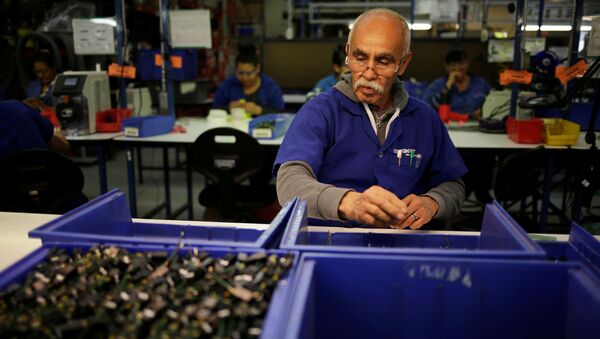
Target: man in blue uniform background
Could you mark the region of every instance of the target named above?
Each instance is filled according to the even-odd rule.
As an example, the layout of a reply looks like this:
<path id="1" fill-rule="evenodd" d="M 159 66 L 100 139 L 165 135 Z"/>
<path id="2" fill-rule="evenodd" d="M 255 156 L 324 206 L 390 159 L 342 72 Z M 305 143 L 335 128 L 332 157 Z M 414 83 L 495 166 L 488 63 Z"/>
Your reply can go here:
<path id="1" fill-rule="evenodd" d="M 70 147 L 68 141 L 59 133 L 54 133 L 54 127 L 46 118 L 42 117 L 38 111 L 16 100 L 0 101 L 0 158 L 21 150 L 42 148 L 54 150 L 67 155 L 70 151 Z"/>
<path id="2" fill-rule="evenodd" d="M 449 103 L 452 111 L 467 115 L 471 118 L 479 119 L 481 115 L 481 110 L 486 96 L 489 94 L 491 87 L 487 81 L 481 77 L 468 73 L 469 63 L 467 53 L 463 49 L 456 47 L 452 47 L 447 51 L 444 61 L 444 67 L 448 74 L 446 77 L 435 79 L 428 87 L 423 94 L 422 98 L 434 108 L 437 110 L 442 101 Z"/>
<path id="3" fill-rule="evenodd" d="M 410 32 L 405 19 L 397 13 L 386 9 L 372 9 L 357 18 L 348 38 L 346 63 L 352 73 L 343 76 L 333 89 L 322 94 L 304 105 L 293 121 L 280 148 L 274 166 L 279 201 L 283 203 L 297 195 L 306 200 L 312 224 L 342 225 L 353 226 L 366 224 L 378 227 L 409 228 L 418 229 L 433 219 L 446 219 L 458 214 L 464 200 L 464 185 L 460 178 L 466 173 L 466 169 L 443 124 L 434 110 L 427 104 L 409 97 L 398 77 L 404 73 L 412 57 L 410 50 Z"/>
<path id="4" fill-rule="evenodd" d="M 423 94 L 423 99 L 437 110 L 441 102 L 450 103 L 451 111 L 467 115 L 473 119 L 480 119 L 481 111 L 485 98 L 489 94 L 491 87 L 486 80 L 469 72 L 469 60 L 466 51 L 458 47 L 452 47 L 447 51 L 444 61 L 444 66 L 449 75 L 437 79 L 430 84 Z M 493 178 L 493 173 L 496 160 L 494 154 L 474 154 L 465 153 L 461 155 L 470 172 L 462 178 L 465 183 L 466 197 L 470 196 L 471 192 L 475 193 L 477 200 L 482 204 L 490 203 L 493 199 L 490 194 Z"/>

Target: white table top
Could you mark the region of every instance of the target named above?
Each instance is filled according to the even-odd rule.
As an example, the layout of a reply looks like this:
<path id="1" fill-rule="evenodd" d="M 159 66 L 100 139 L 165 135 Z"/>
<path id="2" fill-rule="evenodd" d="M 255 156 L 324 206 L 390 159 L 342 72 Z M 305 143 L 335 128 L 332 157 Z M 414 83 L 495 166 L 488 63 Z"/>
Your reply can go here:
<path id="1" fill-rule="evenodd" d="M 510 140 L 506 134 L 483 133 L 472 129 L 471 126 L 466 125 L 464 130 L 457 128 L 453 128 L 449 130 L 450 137 L 457 148 L 505 149 L 530 149 L 541 145 L 547 148 L 566 148 L 563 146 L 550 146 L 542 144 L 520 144 Z M 186 133 L 172 133 L 144 138 L 128 137 L 121 135 L 115 137 L 115 141 L 137 142 L 144 143 L 183 143 L 181 144 L 193 143 L 200 134 L 211 128 L 223 126 L 231 127 L 239 129 L 243 131 L 247 131 L 247 122 L 230 122 L 226 125 L 210 125 L 205 117 L 187 117 L 178 119 L 176 123 L 186 128 Z M 258 139 L 259 143 L 266 145 L 280 145 L 283 140 L 283 136 L 273 139 Z M 589 147 L 584 140 L 585 133 L 582 131 L 576 145 L 571 147 L 577 149 L 588 149 Z"/>
<path id="2" fill-rule="evenodd" d="M 294 104 L 302 104 L 306 102 L 306 94 L 283 94 L 283 98 L 285 103 Z"/>
<path id="3" fill-rule="evenodd" d="M 120 132 L 115 132 L 113 133 L 95 133 L 87 135 L 70 136 L 66 136 L 67 141 L 105 141 L 113 139 L 116 137 L 120 136 L 124 133 Z"/>
<path id="4" fill-rule="evenodd" d="M 115 138 L 114 140 L 119 142 L 152 143 L 172 143 L 189 144 L 194 143 L 198 136 L 209 129 L 217 127 L 230 127 L 238 129 L 245 132 L 248 132 L 248 120 L 244 121 L 231 121 L 226 124 L 219 125 L 215 124 L 210 124 L 205 117 L 186 117 L 178 119 L 177 118 L 176 125 L 180 125 L 185 128 L 186 132 L 184 133 L 172 133 L 148 137 L 129 137 L 122 135 Z M 280 145 L 284 137 L 283 136 L 273 139 L 257 139 L 261 145 Z"/>
<path id="5" fill-rule="evenodd" d="M 122 132 L 110 133 L 96 133 L 88 135 L 74 136 L 67 136 L 66 139 L 70 141 L 104 141 L 113 140 L 122 142 L 149 143 L 169 143 L 190 144 L 194 142 L 198 136 L 209 129 L 216 127 L 232 127 L 247 132 L 248 128 L 248 120 L 244 121 L 230 121 L 223 125 L 209 124 L 205 117 L 185 117 L 177 120 L 176 124 L 185 127 L 186 133 L 171 133 L 144 138 L 124 136 Z M 506 134 L 483 133 L 475 129 L 477 122 L 467 122 L 461 127 L 457 127 L 456 124 L 449 126 L 449 135 L 456 148 L 501 149 L 529 149 L 541 146 L 551 149 L 556 149 L 567 148 L 564 146 L 551 146 L 543 144 L 520 144 L 510 140 Z M 589 149 L 589 145 L 585 143 L 585 132 L 581 132 L 576 145 L 569 147 L 575 149 Z M 259 143 L 265 145 L 280 145 L 283 140 L 284 136 L 273 139 L 258 139 Z M 297 100 L 305 96 L 298 94 L 286 94 L 291 98 L 297 95 Z M 597 138 L 600 138 L 600 132 L 595 132 Z"/>
<path id="6" fill-rule="evenodd" d="M 483 133 L 483 132 L 469 130 L 451 129 L 449 132 L 450 137 L 456 148 L 472 148 L 495 149 L 529 149 L 541 146 L 550 149 L 558 149 L 567 148 L 564 146 L 551 146 L 543 144 L 520 144 L 510 140 L 506 134 Z M 585 132 L 581 132 L 576 144 L 570 148 L 577 149 L 589 149 L 591 146 L 585 143 Z M 595 133 L 598 137 L 598 132 Z"/>
<path id="7" fill-rule="evenodd" d="M 41 240 L 37 238 L 28 238 L 28 232 L 58 217 L 59 215 L 44 214 L 22 213 L 0 212 L 0 272 L 7 267 L 41 246 Z M 263 230 L 270 226 L 267 224 L 239 223 L 203 221 L 190 221 L 174 220 L 142 219 L 133 218 L 133 222 L 194 226 L 209 226 L 245 228 Z"/>

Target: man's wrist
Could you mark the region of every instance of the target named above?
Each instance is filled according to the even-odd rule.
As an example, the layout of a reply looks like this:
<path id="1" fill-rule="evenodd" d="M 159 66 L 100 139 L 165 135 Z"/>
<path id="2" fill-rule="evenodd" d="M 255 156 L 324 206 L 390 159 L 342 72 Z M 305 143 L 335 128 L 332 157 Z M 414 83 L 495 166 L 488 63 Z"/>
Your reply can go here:
<path id="1" fill-rule="evenodd" d="M 353 206 L 354 204 L 352 202 L 354 199 L 353 195 L 358 193 L 352 191 L 348 191 L 342 198 L 338 207 L 338 214 L 341 220 L 352 220 L 353 218 Z"/>
<path id="2" fill-rule="evenodd" d="M 429 203 L 424 206 L 429 209 L 430 209 L 432 219 L 436 216 L 438 211 L 439 211 L 439 205 L 437 201 L 433 198 L 430 196 L 426 195 L 422 195 L 421 197 L 426 199 Z"/>

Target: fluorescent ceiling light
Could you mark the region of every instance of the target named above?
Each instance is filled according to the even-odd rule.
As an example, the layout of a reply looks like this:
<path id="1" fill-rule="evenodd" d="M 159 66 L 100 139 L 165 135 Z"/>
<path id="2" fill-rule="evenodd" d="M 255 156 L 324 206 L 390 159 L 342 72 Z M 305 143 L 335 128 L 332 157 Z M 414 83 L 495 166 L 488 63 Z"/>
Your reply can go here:
<path id="1" fill-rule="evenodd" d="M 541 31 L 571 31 L 571 25 L 542 25 L 541 27 Z M 527 25 L 525 29 L 527 31 L 537 31 L 538 29 L 538 25 Z M 591 31 L 591 25 L 581 25 L 580 27 L 580 31 Z"/>
<path id="2" fill-rule="evenodd" d="M 92 18 L 90 21 L 94 23 L 99 24 L 109 25 L 116 28 L 117 24 L 114 18 Z"/>
<path id="3" fill-rule="evenodd" d="M 413 24 L 408 23 L 409 29 L 417 31 L 420 30 L 430 30 L 432 26 L 431 23 L 423 22 L 416 22 Z"/>
<path id="4" fill-rule="evenodd" d="M 572 28 L 571 25 L 542 25 L 541 28 L 542 31 L 571 31 Z"/>
<path id="5" fill-rule="evenodd" d="M 571 29 L 571 25 L 542 25 L 541 27 L 541 31 L 570 31 Z M 537 25 L 527 25 L 525 29 L 527 31 L 537 31 L 539 26 Z"/>
<path id="6" fill-rule="evenodd" d="M 417 31 L 429 30 L 432 28 L 432 24 L 427 22 L 415 22 L 414 24 L 408 23 L 409 29 Z M 348 27 L 351 31 L 355 22 L 350 22 L 348 23 Z"/>

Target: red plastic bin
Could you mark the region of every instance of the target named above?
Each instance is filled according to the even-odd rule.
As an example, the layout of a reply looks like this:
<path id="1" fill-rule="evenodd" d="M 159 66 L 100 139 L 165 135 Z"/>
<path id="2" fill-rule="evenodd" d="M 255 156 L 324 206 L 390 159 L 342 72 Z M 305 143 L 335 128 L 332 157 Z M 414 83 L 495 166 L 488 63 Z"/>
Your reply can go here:
<path id="1" fill-rule="evenodd" d="M 125 118 L 131 117 L 132 109 L 109 109 L 107 110 L 99 111 L 96 115 L 96 130 L 99 132 L 119 132 L 122 128 L 122 123 Z"/>
<path id="2" fill-rule="evenodd" d="M 541 143 L 542 132 L 543 128 L 543 120 L 538 118 L 534 118 L 529 120 L 517 120 L 509 116 L 506 123 L 508 138 L 517 143 L 532 144 L 537 144 Z"/>

